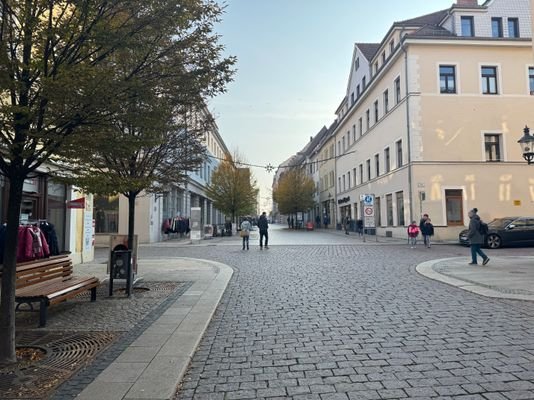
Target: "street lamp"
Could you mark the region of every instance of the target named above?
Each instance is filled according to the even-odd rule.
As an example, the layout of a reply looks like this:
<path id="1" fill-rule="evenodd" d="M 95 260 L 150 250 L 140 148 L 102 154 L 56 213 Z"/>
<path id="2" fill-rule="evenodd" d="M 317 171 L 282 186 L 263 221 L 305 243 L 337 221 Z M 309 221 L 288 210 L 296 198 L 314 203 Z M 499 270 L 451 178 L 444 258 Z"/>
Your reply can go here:
<path id="1" fill-rule="evenodd" d="M 524 134 L 522 138 L 518 142 L 522 148 L 523 157 L 530 166 L 534 161 L 534 136 L 530 135 L 530 131 L 528 127 L 529 126 L 525 126 L 524 131 L 523 129 Z"/>

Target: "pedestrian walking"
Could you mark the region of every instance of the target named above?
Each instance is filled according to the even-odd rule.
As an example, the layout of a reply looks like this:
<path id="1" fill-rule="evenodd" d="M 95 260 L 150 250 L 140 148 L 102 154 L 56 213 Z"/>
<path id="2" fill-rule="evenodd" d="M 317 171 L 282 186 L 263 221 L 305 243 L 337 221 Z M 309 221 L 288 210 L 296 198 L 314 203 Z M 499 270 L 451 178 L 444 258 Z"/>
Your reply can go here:
<path id="1" fill-rule="evenodd" d="M 350 216 L 347 215 L 344 219 L 344 226 L 345 234 L 348 235 L 349 235 L 350 222 L 351 220 Z"/>
<path id="2" fill-rule="evenodd" d="M 290 222 L 290 228 L 293 229 L 294 229 L 294 219 L 295 218 L 291 217 Z"/>
<path id="3" fill-rule="evenodd" d="M 315 219 L 316 227 L 317 229 L 321 228 L 321 219 L 319 215 L 316 215 Z"/>
<path id="4" fill-rule="evenodd" d="M 291 218 L 289 216 L 287 217 L 288 229 L 291 229 Z"/>
<path id="5" fill-rule="evenodd" d="M 357 231 L 359 235 L 359 237 L 362 237 L 363 235 L 363 220 L 359 219 L 356 222 Z"/>
<path id="6" fill-rule="evenodd" d="M 408 235 L 408 239 L 410 246 L 412 249 L 416 247 L 417 242 L 417 238 L 419 234 L 420 230 L 418 224 L 417 226 L 416 221 L 412 221 L 412 222 L 408 227 L 407 231 Z"/>
<path id="7" fill-rule="evenodd" d="M 260 236 L 260 250 L 262 250 L 264 245 L 264 243 L 263 239 L 265 238 L 265 249 L 268 249 L 268 223 L 266 215 L 266 212 L 263 212 L 258 221 L 258 225 Z"/>
<path id="8" fill-rule="evenodd" d="M 468 214 L 470 219 L 468 235 L 468 238 L 470 242 L 471 252 L 471 261 L 468 265 L 478 265 L 477 255 L 480 255 L 482 258 L 482 265 L 486 265 L 490 260 L 488 256 L 481 250 L 481 246 L 484 244 L 485 238 L 485 234 L 481 231 L 488 226 L 483 223 L 478 215 L 478 208 L 473 208 Z"/>
<path id="9" fill-rule="evenodd" d="M 324 214 L 326 215 L 323 217 L 324 228 L 327 229 L 330 222 L 330 220 L 328 216 L 328 215 Z"/>
<path id="10" fill-rule="evenodd" d="M 251 223 L 247 220 L 246 219 L 241 223 L 240 227 L 241 229 L 240 234 L 242 238 L 242 250 L 249 250 L 249 240 L 251 228 Z"/>

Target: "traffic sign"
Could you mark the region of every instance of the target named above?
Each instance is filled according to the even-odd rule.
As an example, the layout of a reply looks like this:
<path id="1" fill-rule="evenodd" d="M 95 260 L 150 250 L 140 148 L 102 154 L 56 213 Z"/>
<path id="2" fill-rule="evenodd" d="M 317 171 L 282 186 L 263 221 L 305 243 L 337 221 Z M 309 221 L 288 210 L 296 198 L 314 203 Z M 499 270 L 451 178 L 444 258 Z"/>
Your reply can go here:
<path id="1" fill-rule="evenodd" d="M 374 216 L 365 216 L 364 219 L 364 227 L 367 228 L 375 228 L 375 220 Z"/>
<path id="2" fill-rule="evenodd" d="M 372 206 L 365 206 L 364 209 L 364 216 L 369 217 L 374 216 L 374 207 Z"/>
<path id="3" fill-rule="evenodd" d="M 364 206 L 373 206 L 374 204 L 374 195 L 370 194 L 369 194 L 364 195 L 363 203 L 364 201 Z"/>

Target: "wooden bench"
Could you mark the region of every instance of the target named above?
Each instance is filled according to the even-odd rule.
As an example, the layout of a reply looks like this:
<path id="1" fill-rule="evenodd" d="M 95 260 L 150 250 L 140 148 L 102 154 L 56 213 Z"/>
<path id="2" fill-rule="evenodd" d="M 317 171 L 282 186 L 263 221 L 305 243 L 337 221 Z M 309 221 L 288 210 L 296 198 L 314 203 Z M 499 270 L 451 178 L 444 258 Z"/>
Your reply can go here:
<path id="1" fill-rule="evenodd" d="M 68 255 L 60 255 L 45 259 L 41 259 L 17 264 L 16 269 L 16 287 L 15 300 L 17 304 L 16 311 L 23 304 L 28 304 L 33 311 L 33 303 L 40 303 L 39 314 L 39 326 L 42 327 L 46 325 L 47 313 L 48 306 L 62 302 L 79 294 L 87 290 L 91 290 L 91 302 L 96 301 L 96 289 L 100 283 L 98 278 L 94 277 L 77 277 L 73 276 L 73 265 L 71 260 Z"/>

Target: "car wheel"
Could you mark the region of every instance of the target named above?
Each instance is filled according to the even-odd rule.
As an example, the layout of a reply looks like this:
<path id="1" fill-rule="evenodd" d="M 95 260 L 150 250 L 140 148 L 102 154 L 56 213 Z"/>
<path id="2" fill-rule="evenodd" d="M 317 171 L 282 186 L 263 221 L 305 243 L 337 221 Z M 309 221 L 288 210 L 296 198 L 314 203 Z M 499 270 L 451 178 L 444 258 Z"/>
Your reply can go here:
<path id="1" fill-rule="evenodd" d="M 494 234 L 491 234 L 487 236 L 486 243 L 488 248 L 493 249 L 497 249 L 501 247 L 502 245 L 502 240 L 498 235 Z"/>

